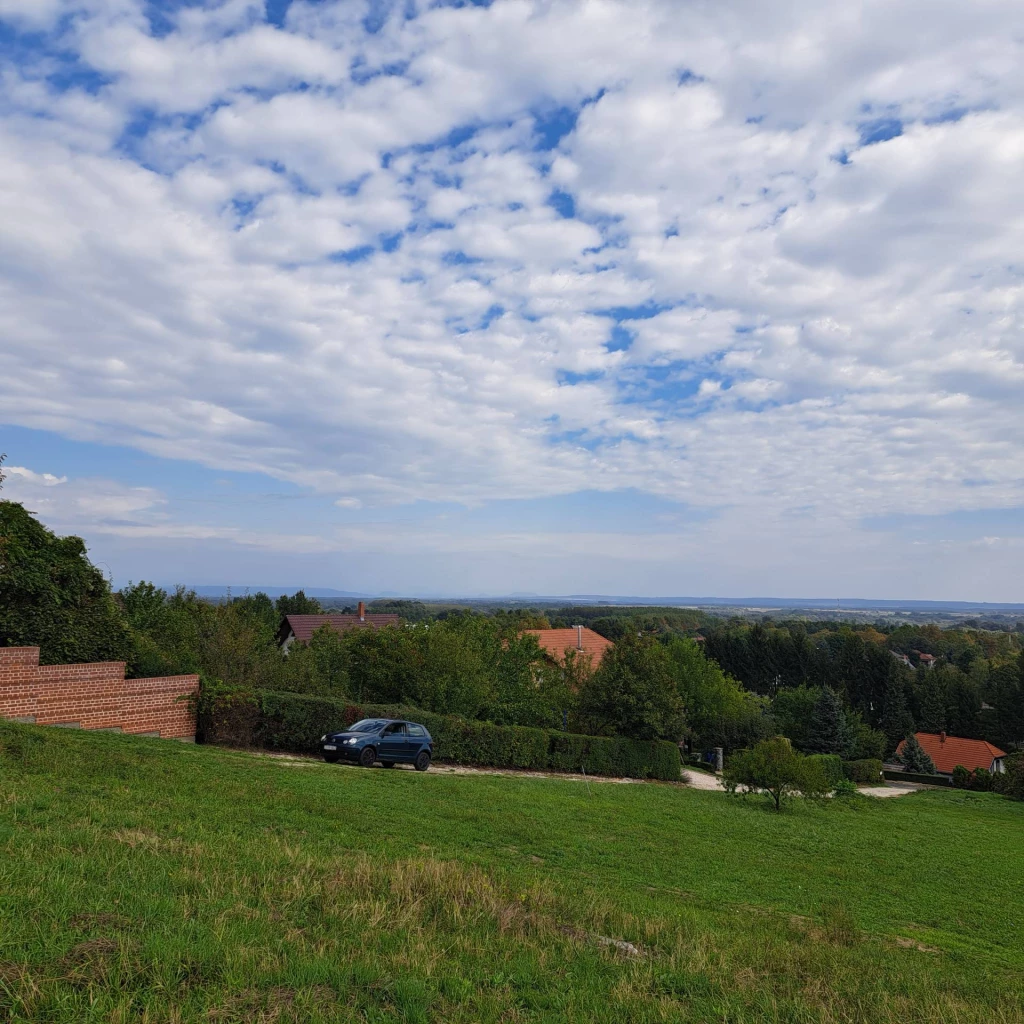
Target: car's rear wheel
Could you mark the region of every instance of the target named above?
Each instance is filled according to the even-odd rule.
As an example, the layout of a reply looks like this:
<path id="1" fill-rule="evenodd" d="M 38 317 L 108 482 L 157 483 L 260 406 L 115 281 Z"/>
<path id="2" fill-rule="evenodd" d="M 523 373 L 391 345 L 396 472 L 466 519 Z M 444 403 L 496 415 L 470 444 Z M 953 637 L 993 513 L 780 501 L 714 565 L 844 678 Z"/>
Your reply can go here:
<path id="1" fill-rule="evenodd" d="M 371 746 L 366 746 L 361 752 L 359 758 L 359 762 L 361 766 L 368 768 L 372 767 L 376 760 L 376 750 Z"/>
<path id="2" fill-rule="evenodd" d="M 417 756 L 414 763 L 415 769 L 420 772 L 424 772 L 430 767 L 431 759 L 429 752 L 425 751 L 421 751 Z"/>
<path id="3" fill-rule="evenodd" d="M 324 754 L 324 761 L 331 764 L 337 763 L 339 759 L 338 755 L 334 754 Z"/>

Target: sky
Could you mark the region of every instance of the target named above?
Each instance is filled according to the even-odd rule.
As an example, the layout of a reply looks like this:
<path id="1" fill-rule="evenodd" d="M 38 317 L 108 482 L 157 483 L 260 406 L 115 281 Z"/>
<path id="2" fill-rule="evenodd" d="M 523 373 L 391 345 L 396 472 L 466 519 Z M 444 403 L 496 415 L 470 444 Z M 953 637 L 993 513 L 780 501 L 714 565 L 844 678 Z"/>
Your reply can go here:
<path id="1" fill-rule="evenodd" d="M 815 0 L 495 0 L 491 3 L 414 0 L 0 0 L 0 450 L 8 454 L 4 497 L 23 502 L 59 533 L 78 533 L 115 582 L 331 587 L 365 594 L 755 595 L 1024 601 L 1024 12 L 1019 0 L 864 0 L 828 5 Z"/>

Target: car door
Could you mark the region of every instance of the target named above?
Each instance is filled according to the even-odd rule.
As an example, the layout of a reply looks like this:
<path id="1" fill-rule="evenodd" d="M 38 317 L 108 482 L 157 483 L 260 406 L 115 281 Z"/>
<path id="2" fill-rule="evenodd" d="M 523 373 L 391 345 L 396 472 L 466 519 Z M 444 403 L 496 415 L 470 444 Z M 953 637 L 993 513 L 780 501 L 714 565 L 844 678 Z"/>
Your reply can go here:
<path id="1" fill-rule="evenodd" d="M 420 750 L 426 741 L 426 733 L 424 728 L 420 725 L 412 723 L 407 723 L 407 741 L 406 745 L 408 760 L 413 761 Z"/>
<path id="2" fill-rule="evenodd" d="M 381 738 L 379 756 L 381 760 L 398 761 L 407 760 L 406 739 L 406 729 L 404 723 L 390 723 L 384 728 Z"/>

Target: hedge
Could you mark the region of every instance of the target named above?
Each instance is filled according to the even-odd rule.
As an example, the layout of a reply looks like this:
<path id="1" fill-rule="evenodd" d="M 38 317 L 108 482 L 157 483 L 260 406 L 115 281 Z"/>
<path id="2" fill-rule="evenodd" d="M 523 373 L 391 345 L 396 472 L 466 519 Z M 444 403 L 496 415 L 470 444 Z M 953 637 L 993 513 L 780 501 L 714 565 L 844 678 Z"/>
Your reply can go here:
<path id="1" fill-rule="evenodd" d="M 862 759 L 843 762 L 842 767 L 845 777 L 854 783 L 863 784 L 876 784 L 884 782 L 883 769 L 883 762 L 879 759 Z"/>
<path id="2" fill-rule="evenodd" d="M 808 762 L 820 764 L 830 791 L 834 790 L 844 778 L 843 765 L 840 755 L 830 754 L 814 754 L 807 757 Z"/>
<path id="3" fill-rule="evenodd" d="M 952 781 L 949 776 L 936 774 L 932 775 L 921 774 L 892 769 L 883 769 L 884 778 L 890 781 L 915 783 L 940 787 L 952 787 Z"/>
<path id="4" fill-rule="evenodd" d="M 618 737 L 594 737 L 533 728 L 499 725 L 438 714 L 403 706 L 352 704 L 341 700 L 282 692 L 240 690 L 214 686 L 205 688 L 198 702 L 200 738 L 205 742 L 318 754 L 321 734 L 341 730 L 362 718 L 388 718 L 412 720 L 423 724 L 433 736 L 436 761 L 478 766 L 559 771 L 584 771 L 596 775 L 679 781 L 681 763 L 677 745 L 667 741 L 644 741 Z"/>

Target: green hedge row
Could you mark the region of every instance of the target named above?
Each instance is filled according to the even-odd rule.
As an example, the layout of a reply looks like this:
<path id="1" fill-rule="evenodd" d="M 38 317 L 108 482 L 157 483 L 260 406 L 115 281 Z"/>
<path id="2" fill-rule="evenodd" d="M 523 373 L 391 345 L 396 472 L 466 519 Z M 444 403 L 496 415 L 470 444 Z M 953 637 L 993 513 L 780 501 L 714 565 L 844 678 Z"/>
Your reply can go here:
<path id="1" fill-rule="evenodd" d="M 883 769 L 883 762 L 879 759 L 863 759 L 843 762 L 842 769 L 846 778 L 855 783 L 862 784 L 878 784 L 884 782 Z"/>
<path id="2" fill-rule="evenodd" d="M 829 786 L 830 791 L 835 789 L 844 778 L 843 763 L 840 755 L 830 754 L 815 754 L 807 756 L 807 760 L 820 765 Z"/>
<path id="3" fill-rule="evenodd" d="M 198 702 L 200 737 L 207 742 L 311 753 L 319 752 L 320 735 L 341 730 L 362 718 L 390 718 L 411 720 L 425 725 L 434 741 L 436 761 L 490 767 L 585 772 L 598 775 L 679 781 L 681 764 L 678 748 L 670 742 L 586 736 L 541 729 L 498 725 L 436 714 L 411 707 L 350 704 L 339 700 L 282 692 L 254 692 L 208 687 Z"/>
<path id="4" fill-rule="evenodd" d="M 913 773 L 891 769 L 883 769 L 884 778 L 890 781 L 905 782 L 910 782 L 941 787 L 952 787 L 952 781 L 948 776 L 940 775 L 929 775 Z"/>

